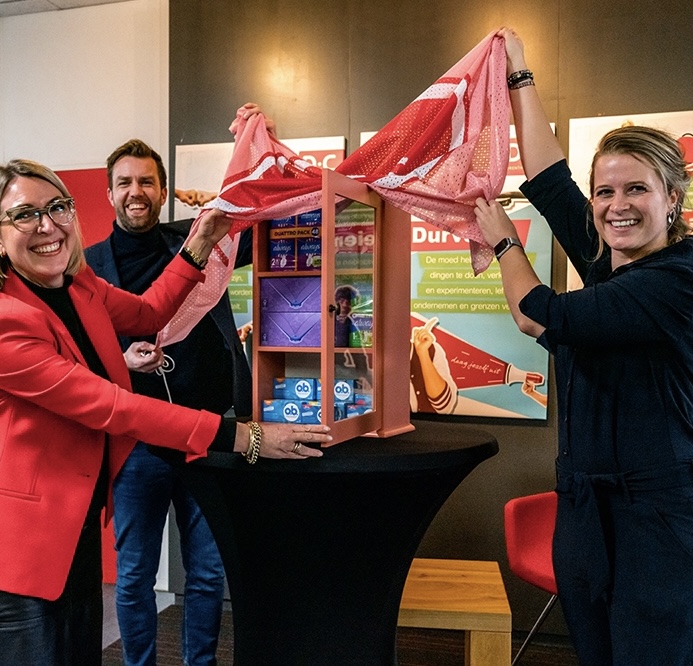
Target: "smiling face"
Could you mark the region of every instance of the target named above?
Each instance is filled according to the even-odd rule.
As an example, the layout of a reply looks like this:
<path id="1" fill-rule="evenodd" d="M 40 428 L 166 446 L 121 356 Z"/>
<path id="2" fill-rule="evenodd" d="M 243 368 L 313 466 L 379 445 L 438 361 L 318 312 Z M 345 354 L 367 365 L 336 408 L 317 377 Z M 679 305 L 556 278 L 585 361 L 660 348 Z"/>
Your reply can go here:
<path id="1" fill-rule="evenodd" d="M 156 163 L 151 157 L 142 158 L 126 156 L 121 158 L 113 165 L 112 180 L 112 187 L 108 189 L 108 197 L 116 212 L 116 223 L 125 230 L 134 233 L 139 233 L 147 231 L 156 225 L 159 219 L 161 208 L 166 201 L 167 190 L 161 186 Z"/>
<path id="2" fill-rule="evenodd" d="M 52 184 L 40 178 L 18 176 L 8 184 L 0 201 L 0 247 L 7 255 L 11 262 L 13 269 L 30 281 L 41 286 L 53 288 L 62 286 L 65 272 L 72 254 L 78 246 L 77 233 L 74 222 L 63 226 L 56 225 L 47 214 L 43 215 L 37 228 L 31 233 L 22 232 L 15 228 L 6 217 L 5 213 L 9 208 L 26 207 L 44 207 L 55 200 L 61 198 L 65 195 Z"/>
<path id="3" fill-rule="evenodd" d="M 612 270 L 620 265 L 634 261 L 668 245 L 668 227 L 667 214 L 673 209 L 677 198 L 676 194 L 667 192 L 663 183 L 656 171 L 647 163 L 630 154 L 606 154 L 596 160 L 593 172 L 593 210 L 595 227 L 603 241 L 612 249 Z"/>

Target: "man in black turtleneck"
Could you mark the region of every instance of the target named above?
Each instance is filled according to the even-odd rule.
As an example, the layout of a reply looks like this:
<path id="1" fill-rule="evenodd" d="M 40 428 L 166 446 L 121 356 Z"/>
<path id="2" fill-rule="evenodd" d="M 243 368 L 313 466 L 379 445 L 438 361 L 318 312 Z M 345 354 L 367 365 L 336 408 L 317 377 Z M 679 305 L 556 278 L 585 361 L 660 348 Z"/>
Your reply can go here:
<path id="1" fill-rule="evenodd" d="M 186 574 L 182 636 L 183 661 L 190 666 L 214 664 L 223 601 L 224 570 L 216 545 L 202 513 L 184 486 L 173 464 L 149 452 L 145 443 L 139 442 L 114 483 L 114 522 L 117 556 L 116 606 L 126 666 L 155 665 L 157 614 L 154 587 L 160 554 L 162 534 L 169 506 L 172 501 L 181 535 L 181 551 Z M 146 290 L 185 243 L 192 220 L 161 225 L 159 215 L 167 196 L 166 173 L 160 156 L 142 141 L 132 140 L 115 150 L 107 159 L 108 195 L 117 215 L 110 237 L 86 250 L 87 261 L 97 274 L 120 288 L 140 294 Z M 184 405 L 223 414 L 232 409 L 239 418 L 251 415 L 251 374 L 238 336 L 228 298 L 225 294 L 183 341 L 166 346 L 163 373 L 131 372 L 133 391 Z M 250 233 L 245 233 L 241 239 L 236 266 L 250 263 Z M 126 351 L 135 340 L 121 339 L 122 350 Z"/>

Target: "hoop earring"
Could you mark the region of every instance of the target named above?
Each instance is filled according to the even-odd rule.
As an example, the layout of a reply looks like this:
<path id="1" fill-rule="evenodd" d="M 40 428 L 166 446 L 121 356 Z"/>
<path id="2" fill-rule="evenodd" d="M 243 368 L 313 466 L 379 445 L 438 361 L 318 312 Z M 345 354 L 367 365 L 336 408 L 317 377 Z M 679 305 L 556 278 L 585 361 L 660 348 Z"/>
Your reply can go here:
<path id="1" fill-rule="evenodd" d="M 676 213 L 674 209 L 672 209 L 667 215 L 666 217 L 667 221 L 667 227 L 669 230 L 673 224 L 676 218 Z"/>

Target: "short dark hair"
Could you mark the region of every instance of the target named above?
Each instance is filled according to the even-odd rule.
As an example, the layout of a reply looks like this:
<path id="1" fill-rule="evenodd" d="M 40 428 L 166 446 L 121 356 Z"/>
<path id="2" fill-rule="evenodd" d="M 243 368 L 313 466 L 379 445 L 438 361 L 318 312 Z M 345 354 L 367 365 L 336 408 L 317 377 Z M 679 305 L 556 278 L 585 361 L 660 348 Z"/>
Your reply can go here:
<path id="1" fill-rule="evenodd" d="M 106 160 L 109 188 L 113 188 L 113 169 L 116 162 L 123 157 L 129 156 L 139 158 L 152 158 L 156 163 L 160 184 L 162 189 L 167 187 L 167 176 L 161 156 L 146 143 L 138 139 L 131 139 L 113 151 Z"/>
<path id="2" fill-rule="evenodd" d="M 351 285 L 343 285 L 338 287 L 337 288 L 334 295 L 335 302 L 341 299 L 347 300 L 351 302 L 357 299 L 360 295 L 358 289 Z"/>

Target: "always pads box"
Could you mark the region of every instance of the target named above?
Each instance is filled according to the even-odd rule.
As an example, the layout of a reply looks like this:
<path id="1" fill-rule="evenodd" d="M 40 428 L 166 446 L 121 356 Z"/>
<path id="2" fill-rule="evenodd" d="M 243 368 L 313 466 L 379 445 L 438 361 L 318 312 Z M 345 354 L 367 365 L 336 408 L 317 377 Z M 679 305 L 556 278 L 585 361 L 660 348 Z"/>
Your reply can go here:
<path id="1" fill-rule="evenodd" d="M 319 347 L 321 342 L 321 320 L 319 312 L 274 312 L 262 311 L 260 321 L 261 327 L 260 344 L 264 346 L 291 347 Z"/>
<path id="2" fill-rule="evenodd" d="M 271 271 L 320 270 L 321 266 L 321 209 L 296 216 L 271 220 L 269 224 L 269 267 Z"/>
<path id="3" fill-rule="evenodd" d="M 266 346 L 320 347 L 321 342 L 320 299 L 320 277 L 284 277 L 282 278 L 262 278 L 260 282 L 260 344 Z"/>
<path id="4" fill-rule="evenodd" d="M 319 312 L 321 305 L 321 281 L 319 277 L 283 277 L 279 278 L 267 277 L 260 280 L 260 312 L 295 312 L 299 311 L 308 312 Z"/>

